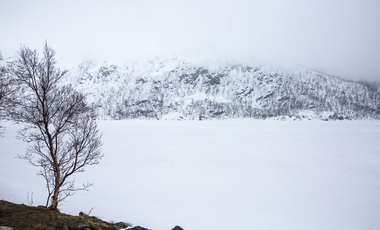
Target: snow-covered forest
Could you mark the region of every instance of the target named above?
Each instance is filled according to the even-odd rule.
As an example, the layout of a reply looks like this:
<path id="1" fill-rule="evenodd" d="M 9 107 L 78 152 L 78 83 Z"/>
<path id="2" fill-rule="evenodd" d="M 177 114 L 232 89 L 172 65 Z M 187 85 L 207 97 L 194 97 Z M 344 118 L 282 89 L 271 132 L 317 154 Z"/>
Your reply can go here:
<path id="1" fill-rule="evenodd" d="M 86 94 L 87 98 L 91 105 L 99 114 L 102 119 L 188 119 L 193 120 L 239 118 L 249 118 L 264 119 L 268 118 L 285 119 L 315 119 L 330 120 L 380 118 L 380 84 L 375 82 L 355 82 L 304 68 L 285 67 L 260 62 L 234 63 L 221 62 L 193 63 L 178 59 L 157 59 L 149 61 L 132 63 L 121 65 L 85 60 L 71 71 L 71 76 L 68 80 L 78 90 Z"/>

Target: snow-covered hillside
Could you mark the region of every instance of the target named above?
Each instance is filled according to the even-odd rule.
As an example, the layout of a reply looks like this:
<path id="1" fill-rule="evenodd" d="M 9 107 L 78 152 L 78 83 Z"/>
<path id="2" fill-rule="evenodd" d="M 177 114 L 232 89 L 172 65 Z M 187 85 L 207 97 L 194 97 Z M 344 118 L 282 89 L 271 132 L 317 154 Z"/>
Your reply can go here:
<path id="1" fill-rule="evenodd" d="M 217 62 L 202 64 L 189 62 L 178 59 L 156 59 L 146 62 L 139 62 L 122 65 L 116 65 L 91 61 L 84 61 L 72 71 L 69 80 L 78 90 L 86 94 L 91 106 L 97 110 L 101 118 L 112 119 L 128 119 L 132 118 L 153 119 L 201 119 L 252 118 L 264 119 L 271 117 L 282 119 L 345 119 L 380 118 L 380 85 L 375 83 L 354 82 L 303 68 L 287 68 L 265 63 L 252 63 L 236 64 Z"/>

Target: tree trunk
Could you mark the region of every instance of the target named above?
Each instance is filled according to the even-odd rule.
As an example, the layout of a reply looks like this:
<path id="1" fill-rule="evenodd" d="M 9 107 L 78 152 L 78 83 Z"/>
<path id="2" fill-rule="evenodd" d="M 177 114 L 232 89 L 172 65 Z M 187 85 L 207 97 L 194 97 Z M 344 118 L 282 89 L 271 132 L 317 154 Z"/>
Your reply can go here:
<path id="1" fill-rule="evenodd" d="M 61 173 L 56 156 L 54 153 L 53 144 L 52 140 L 51 142 L 50 134 L 48 134 L 50 142 L 50 148 L 51 156 L 53 157 L 54 167 L 56 172 L 55 173 L 55 183 L 54 192 L 52 197 L 52 201 L 50 207 L 53 210 L 57 210 L 59 200 L 59 196 L 61 184 Z"/>
<path id="2" fill-rule="evenodd" d="M 56 172 L 55 177 L 55 185 L 54 192 L 52 197 L 52 201 L 50 207 L 53 210 L 57 210 L 59 200 L 59 196 L 61 184 L 61 174 L 59 166 L 57 160 L 54 153 L 52 156 L 54 156 L 54 164 Z M 52 147 L 51 150 L 52 151 L 53 151 Z"/>
<path id="3" fill-rule="evenodd" d="M 61 184 L 61 173 L 56 154 L 54 147 L 53 140 L 49 130 L 49 125 L 47 120 L 47 116 L 45 112 L 45 108 L 44 103 L 42 103 L 43 115 L 47 137 L 49 142 L 50 154 L 53 160 L 54 167 L 55 173 L 55 181 L 54 192 L 52 197 L 52 201 L 50 207 L 53 210 L 57 210 L 59 199 L 59 195 Z"/>
<path id="4" fill-rule="evenodd" d="M 60 189 L 59 185 L 56 185 L 56 187 L 54 191 L 54 193 L 52 197 L 51 206 L 50 204 L 50 209 L 55 210 L 57 210 L 58 205 L 58 201 L 59 191 Z"/>

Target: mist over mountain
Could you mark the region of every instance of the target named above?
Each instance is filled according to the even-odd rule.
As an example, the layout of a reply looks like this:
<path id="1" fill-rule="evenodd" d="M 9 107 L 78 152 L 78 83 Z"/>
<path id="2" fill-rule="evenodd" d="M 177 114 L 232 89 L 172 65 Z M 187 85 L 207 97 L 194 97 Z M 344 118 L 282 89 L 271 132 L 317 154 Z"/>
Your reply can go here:
<path id="1" fill-rule="evenodd" d="M 158 58 L 150 61 L 131 63 L 123 65 L 117 65 L 104 62 L 99 64 L 94 61 L 85 60 L 71 71 L 68 80 L 77 89 L 85 94 L 89 103 L 102 119 L 187 119 L 191 120 L 245 118 L 265 119 L 269 118 L 280 119 L 321 119 L 325 120 L 362 119 L 380 119 L 380 84 L 373 82 L 357 82 L 347 80 L 316 71 L 302 68 L 290 68 L 259 62 L 234 63 L 220 62 L 196 63 L 178 59 L 162 59 Z"/>

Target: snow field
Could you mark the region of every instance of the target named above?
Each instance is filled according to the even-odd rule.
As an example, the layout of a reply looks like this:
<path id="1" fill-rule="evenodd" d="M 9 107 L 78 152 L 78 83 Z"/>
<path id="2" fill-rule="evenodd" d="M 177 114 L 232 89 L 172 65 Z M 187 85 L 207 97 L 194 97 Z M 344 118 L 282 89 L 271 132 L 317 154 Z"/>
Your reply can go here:
<path id="1" fill-rule="evenodd" d="M 91 214 L 109 221 L 124 221 L 156 230 L 168 230 L 179 224 L 185 229 L 221 230 L 234 228 L 244 230 L 261 229 L 298 230 L 377 229 L 380 225 L 380 121 L 339 121 L 335 122 L 311 121 L 235 120 L 213 121 L 150 121 L 131 120 L 127 121 L 100 121 L 99 127 L 103 134 L 103 149 L 105 156 L 99 165 L 87 167 L 86 172 L 75 176 L 78 184 L 88 181 L 95 183 L 89 192 L 79 192 L 60 207 L 61 211 L 76 215 L 81 211 L 87 212 L 94 207 Z M 34 205 L 45 204 L 46 193 L 43 179 L 35 175 L 37 168 L 29 166 L 27 162 L 13 158 L 18 154 L 24 153 L 27 145 L 14 137 L 18 128 L 8 123 L 2 123 L 8 128 L 0 141 L 2 147 L 0 157 L 0 198 L 18 203 L 27 203 L 27 193 L 33 192 Z"/>

